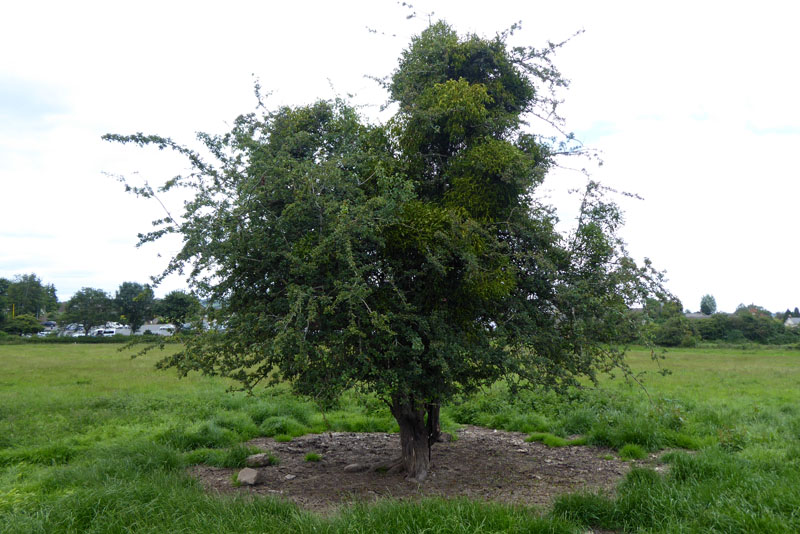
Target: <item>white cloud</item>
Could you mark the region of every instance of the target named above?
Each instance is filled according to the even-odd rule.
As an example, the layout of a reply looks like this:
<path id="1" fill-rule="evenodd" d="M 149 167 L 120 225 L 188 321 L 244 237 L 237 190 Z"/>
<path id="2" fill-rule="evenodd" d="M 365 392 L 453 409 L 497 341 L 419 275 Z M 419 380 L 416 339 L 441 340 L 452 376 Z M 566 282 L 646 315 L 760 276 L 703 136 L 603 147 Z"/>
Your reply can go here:
<path id="1" fill-rule="evenodd" d="M 31 271 L 56 284 L 63 299 L 84 285 L 113 291 L 124 280 L 145 281 L 162 266 L 174 243 L 134 249 L 137 234 L 161 214 L 158 206 L 132 198 L 102 171 L 131 174 L 156 182 L 184 169 L 184 163 L 170 156 L 101 142 L 102 133 L 156 132 L 190 144 L 196 131 L 224 132 L 237 114 L 253 110 L 252 73 L 273 93 L 271 104 L 299 104 L 341 93 L 357 93 L 356 101 L 374 118 L 386 95 L 364 75 L 389 75 L 411 35 L 424 27 L 431 10 L 461 31 L 491 35 L 522 18 L 524 28 L 513 37 L 514 43 L 541 45 L 586 30 L 558 53 L 556 63 L 573 82 L 562 108 L 571 128 L 603 150 L 605 165 L 594 173 L 612 186 L 642 194 L 646 201 L 623 203 L 628 212 L 625 234 L 634 255 L 649 256 L 669 272 L 674 292 L 693 310 L 702 294 L 712 292 L 723 311 L 750 300 L 774 310 L 800 305 L 800 288 L 785 274 L 800 258 L 788 237 L 800 181 L 794 155 L 800 133 L 800 78 L 794 66 L 800 39 L 795 29 L 800 7 L 788 2 L 737 3 L 725 2 L 580 2 L 541 4 L 497 0 L 488 9 L 485 2 L 413 2 L 417 17 L 406 21 L 409 10 L 393 2 L 297 2 L 280 6 L 265 2 L 157 2 L 150 0 L 132 3 L 86 2 L 18 2 L 4 7 L 0 48 L 11 52 L 0 56 L 0 80 L 14 80 L 35 107 L 18 105 L 20 94 L 0 91 L 0 110 L 30 111 L 30 118 L 0 122 L 0 182 L 5 216 L 0 228 L 0 277 Z M 583 182 L 579 174 L 557 173 L 546 184 L 569 219 L 571 206 L 559 189 Z"/>

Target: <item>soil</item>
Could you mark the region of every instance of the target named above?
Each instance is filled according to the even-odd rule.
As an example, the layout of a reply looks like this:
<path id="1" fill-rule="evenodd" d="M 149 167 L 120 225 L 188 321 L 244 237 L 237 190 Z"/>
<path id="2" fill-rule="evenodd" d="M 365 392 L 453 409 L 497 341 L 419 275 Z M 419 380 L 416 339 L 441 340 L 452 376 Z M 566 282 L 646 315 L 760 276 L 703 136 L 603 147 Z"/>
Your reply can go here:
<path id="1" fill-rule="evenodd" d="M 457 497 L 517 504 L 547 506 L 557 495 L 583 490 L 598 490 L 610 493 L 632 464 L 618 459 L 613 450 L 586 446 L 549 447 L 539 443 L 525 443 L 526 434 L 465 425 L 457 434 L 457 439 L 433 445 L 430 476 L 421 483 L 406 480 L 403 474 L 384 469 L 400 454 L 399 434 L 337 432 L 303 436 L 288 442 L 276 442 L 270 438 L 258 438 L 247 443 L 278 456 L 279 464 L 259 468 L 263 482 L 254 486 L 238 486 L 233 482 L 239 469 L 218 468 L 201 465 L 191 467 L 190 472 L 210 492 L 282 496 L 309 510 L 329 512 L 344 504 L 360 501 L 372 502 L 383 498 L 406 499 L 430 496 Z M 344 467 L 359 464 L 370 469 L 360 472 L 346 472 Z M 305 461 L 310 452 L 322 456 L 318 462 Z"/>

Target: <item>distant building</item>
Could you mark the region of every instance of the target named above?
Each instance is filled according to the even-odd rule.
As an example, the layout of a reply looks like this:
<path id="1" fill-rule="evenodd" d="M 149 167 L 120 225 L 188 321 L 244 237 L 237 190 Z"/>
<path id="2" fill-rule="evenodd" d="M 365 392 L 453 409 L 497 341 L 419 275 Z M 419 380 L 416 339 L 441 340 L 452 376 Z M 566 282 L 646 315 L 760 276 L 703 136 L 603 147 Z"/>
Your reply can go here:
<path id="1" fill-rule="evenodd" d="M 707 315 L 702 313 L 686 313 L 684 314 L 687 319 L 707 319 L 711 318 L 711 315 Z"/>
<path id="2" fill-rule="evenodd" d="M 784 323 L 786 327 L 793 328 L 800 326 L 800 317 L 788 317 Z"/>

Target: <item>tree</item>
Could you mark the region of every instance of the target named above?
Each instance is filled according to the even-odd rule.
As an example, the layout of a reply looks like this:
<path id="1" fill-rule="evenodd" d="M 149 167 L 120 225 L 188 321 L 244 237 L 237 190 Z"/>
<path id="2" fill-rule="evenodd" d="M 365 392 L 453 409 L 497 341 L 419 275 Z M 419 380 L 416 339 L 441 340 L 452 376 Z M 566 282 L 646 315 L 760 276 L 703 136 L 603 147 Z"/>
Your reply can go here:
<path id="1" fill-rule="evenodd" d="M 0 277 L 0 330 L 3 326 L 9 315 L 9 310 L 10 306 L 7 292 L 10 285 L 11 281 L 5 278 Z"/>
<path id="2" fill-rule="evenodd" d="M 65 312 L 65 319 L 71 322 L 82 323 L 87 334 L 92 327 L 103 325 L 107 321 L 113 318 L 114 314 L 114 302 L 108 294 L 103 290 L 85 287 L 74 294 L 67 302 Z"/>
<path id="3" fill-rule="evenodd" d="M 174 324 L 177 332 L 181 330 L 184 324 L 197 316 L 200 312 L 202 308 L 198 298 L 190 294 L 177 290 L 169 293 L 161 300 L 157 302 L 156 313 L 161 316 L 168 322 Z"/>
<path id="4" fill-rule="evenodd" d="M 386 125 L 368 125 L 342 100 L 238 116 L 231 132 L 222 136 L 198 135 L 215 161 L 208 161 L 198 152 L 159 135 L 106 135 L 106 140 L 172 149 L 188 157 L 195 171 L 158 187 L 127 187 L 145 197 L 164 194 L 174 187 L 192 188 L 195 193 L 179 220 L 168 216 L 140 239 L 143 244 L 169 233 L 181 233 L 185 243 L 163 274 L 190 272 L 193 290 L 217 306 L 209 310 L 210 320 L 226 326 L 189 339 L 183 349 L 159 363 L 186 373 L 193 370 L 233 377 L 249 389 L 264 381 L 286 379 L 296 392 L 325 403 L 352 386 L 373 393 L 385 402 L 400 427 L 402 466 L 414 480 L 427 477 L 432 444 L 439 438 L 438 406 L 455 396 L 506 377 L 512 387 L 563 387 L 625 363 L 620 345 L 640 323 L 627 309 L 649 297 L 665 298 L 660 274 L 629 259 L 617 235 L 622 215 L 596 182 L 586 186 L 576 230 L 566 237 L 555 231 L 555 210 L 536 201 L 534 192 L 557 156 L 557 147 L 521 130 L 525 116 L 554 117 L 556 99 L 548 97 L 548 89 L 566 84 L 549 59 L 553 49 L 507 48 L 504 33 L 489 41 L 475 36 L 461 37 L 440 21 L 413 40 L 386 86 L 400 110 Z"/>
<path id="5" fill-rule="evenodd" d="M 735 315 L 740 316 L 748 316 L 748 315 L 757 317 L 772 318 L 773 316 L 771 312 L 765 308 L 754 304 L 745 305 L 742 303 L 740 303 L 734 313 Z"/>
<path id="6" fill-rule="evenodd" d="M 134 282 L 123 282 L 117 291 L 114 302 L 118 310 L 123 317 L 125 322 L 129 324 L 131 329 L 131 333 L 135 334 L 142 325 L 153 316 L 154 296 L 153 291 L 148 285 L 144 285 Z"/>
<path id="7" fill-rule="evenodd" d="M 7 290 L 8 304 L 12 307 L 14 315 L 27 314 L 32 315 L 37 318 L 44 312 L 50 312 L 56 310 L 58 306 L 55 287 L 52 284 L 44 285 L 41 281 L 35 274 L 16 275 Z"/>
<path id="8" fill-rule="evenodd" d="M 655 323 L 663 323 L 669 319 L 676 317 L 683 317 L 683 306 L 681 301 L 676 298 L 666 300 L 655 298 L 648 298 L 644 304 L 644 311 L 649 319 Z"/>
<path id="9" fill-rule="evenodd" d="M 800 317 L 800 309 L 797 307 L 795 307 L 793 312 L 792 313 L 792 317 Z"/>
<path id="10" fill-rule="evenodd" d="M 692 323 L 684 315 L 677 315 L 668 318 L 654 328 L 654 343 L 660 346 L 671 347 L 681 346 L 686 347 L 695 346 L 696 338 Z"/>
<path id="11" fill-rule="evenodd" d="M 708 294 L 702 297 L 700 305 L 700 312 L 706 315 L 713 315 L 716 311 L 716 303 L 715 299 L 712 295 Z"/>
<path id="12" fill-rule="evenodd" d="M 32 334 L 44 330 L 44 328 L 39 322 L 37 318 L 30 314 L 23 314 L 21 315 L 17 315 L 9 320 L 6 321 L 3 327 L 3 330 L 12 334 Z"/>

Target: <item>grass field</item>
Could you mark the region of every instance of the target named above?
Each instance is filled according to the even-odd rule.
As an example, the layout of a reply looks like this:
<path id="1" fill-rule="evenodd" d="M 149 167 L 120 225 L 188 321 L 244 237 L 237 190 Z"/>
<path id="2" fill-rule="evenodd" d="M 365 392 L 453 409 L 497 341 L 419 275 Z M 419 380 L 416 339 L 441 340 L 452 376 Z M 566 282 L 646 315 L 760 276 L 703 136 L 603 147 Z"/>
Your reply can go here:
<path id="1" fill-rule="evenodd" d="M 463 501 L 428 500 L 417 503 L 386 502 L 376 506 L 355 506 L 332 516 L 318 516 L 277 500 L 208 496 L 183 472 L 186 465 L 200 462 L 229 467 L 240 465 L 248 451 L 238 444 L 260 434 L 285 438 L 321 430 L 392 431 L 396 426 L 382 405 L 371 397 L 349 393 L 337 409 L 322 416 L 314 405 L 291 397 L 284 387 L 265 390 L 252 397 L 228 391 L 225 381 L 194 376 L 178 380 L 173 373 L 154 371 L 155 354 L 133 360 L 109 345 L 0 345 L 0 532 L 193 532 L 586 532 L 588 528 L 624 532 L 800 532 L 800 352 L 715 350 L 709 349 L 671 351 L 664 365 L 673 373 L 664 377 L 648 371 L 645 382 L 649 396 L 638 385 L 604 379 L 601 388 L 573 392 L 565 398 L 542 392 L 511 396 L 501 384 L 443 410 L 445 427 L 469 423 L 534 433 L 533 438 L 561 446 L 568 435 L 581 434 L 584 441 L 626 452 L 672 450 L 660 457 L 670 468 L 664 476 L 651 469 L 633 469 L 614 495 L 577 494 L 559 498 L 550 509 L 532 509 Z M 656 370 L 644 352 L 632 352 L 630 361 L 634 370 Z"/>

